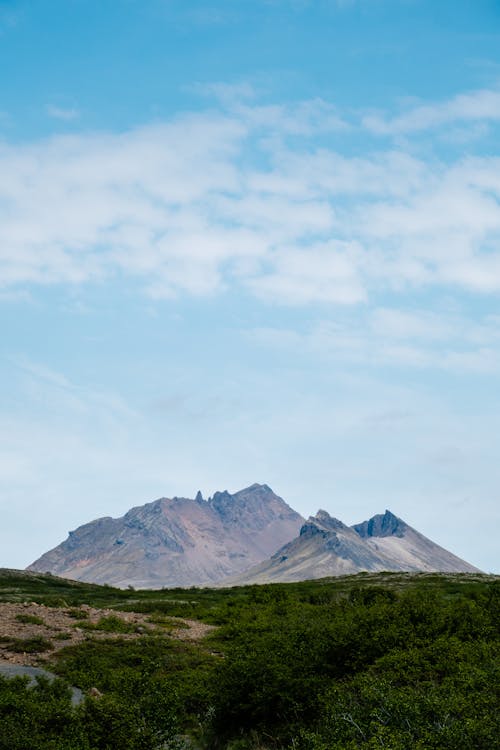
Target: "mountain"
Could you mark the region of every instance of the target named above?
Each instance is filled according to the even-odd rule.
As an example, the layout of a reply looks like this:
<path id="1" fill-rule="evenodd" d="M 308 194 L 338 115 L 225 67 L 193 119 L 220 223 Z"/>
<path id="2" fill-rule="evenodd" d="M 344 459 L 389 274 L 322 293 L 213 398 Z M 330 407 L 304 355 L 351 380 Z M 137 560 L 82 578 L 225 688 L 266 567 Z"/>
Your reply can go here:
<path id="1" fill-rule="evenodd" d="M 235 585 L 276 581 L 293 581 L 371 571 L 413 571 L 478 572 L 476 568 L 434 543 L 389 511 L 349 527 L 323 510 L 305 521 L 266 485 L 254 484 L 236 493 L 217 492 L 206 501 L 199 491 L 195 498 L 165 498 L 131 509 L 121 518 L 104 517 L 86 524 L 69 533 L 69 538 L 31 564 L 27 570 L 45 572 L 76 580 L 139 588 L 186 587 L 197 585 Z"/>
<path id="2" fill-rule="evenodd" d="M 478 569 L 435 543 L 394 515 L 387 509 L 384 515 L 376 515 L 367 521 L 352 527 L 361 538 L 383 559 L 394 565 L 390 570 L 457 572 L 480 572 Z"/>
<path id="3" fill-rule="evenodd" d="M 277 581 L 284 582 L 350 574 L 365 571 L 411 571 L 480 572 L 475 567 L 457 557 L 424 536 L 389 511 L 351 527 L 332 517 L 325 510 L 320 510 L 302 526 L 298 536 L 280 549 L 269 559 L 232 578 L 230 584 L 236 585 Z"/>
<path id="4" fill-rule="evenodd" d="M 205 501 L 199 491 L 196 498 L 162 498 L 129 511 L 121 518 L 104 517 L 86 524 L 69 533 L 68 539 L 32 563 L 27 570 L 52 573 L 67 578 L 98 583 L 106 583 L 120 587 L 155 588 L 181 586 L 212 585 L 229 576 L 234 576 L 270 555 L 297 534 L 304 520 L 266 485 L 254 484 L 231 495 L 228 491 L 218 492 Z"/>

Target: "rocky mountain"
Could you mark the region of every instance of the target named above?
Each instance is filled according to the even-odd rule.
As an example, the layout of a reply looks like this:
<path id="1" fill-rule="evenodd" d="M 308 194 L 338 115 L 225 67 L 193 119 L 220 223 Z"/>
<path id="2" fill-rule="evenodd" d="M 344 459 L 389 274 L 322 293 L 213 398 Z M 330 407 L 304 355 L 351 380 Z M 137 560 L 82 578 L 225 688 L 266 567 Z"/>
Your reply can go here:
<path id="1" fill-rule="evenodd" d="M 215 584 L 229 576 L 233 576 L 269 556 L 298 533 L 304 519 L 292 509 L 266 485 L 255 484 L 232 495 L 226 491 L 216 493 L 206 501 L 199 492 L 195 499 L 181 498 L 162 498 L 142 506 L 133 508 L 121 518 L 104 517 L 84 525 L 71 532 L 66 540 L 31 564 L 27 570 L 46 572 L 77 580 L 114 585 L 120 587 L 153 588 Z"/>
<path id="2" fill-rule="evenodd" d="M 323 510 L 305 521 L 266 485 L 255 484 L 236 493 L 217 492 L 206 501 L 199 491 L 195 498 L 165 498 L 131 509 L 121 518 L 104 517 L 84 525 L 69 533 L 69 538 L 31 564 L 27 570 L 46 572 L 76 580 L 110 584 L 121 587 L 152 588 L 203 585 L 231 585 L 280 581 L 293 581 L 371 571 L 416 571 L 477 572 L 476 568 L 431 541 L 389 511 L 349 527 Z"/>
<path id="3" fill-rule="evenodd" d="M 301 528 L 298 536 L 280 549 L 269 559 L 251 568 L 230 581 L 234 585 L 279 581 L 285 582 L 356 573 L 363 571 L 430 571 L 453 572 L 479 572 L 477 568 L 462 560 L 430 540 L 387 510 L 384 515 L 377 515 L 365 522 L 349 527 L 331 516 L 323 509 L 309 519 Z"/>

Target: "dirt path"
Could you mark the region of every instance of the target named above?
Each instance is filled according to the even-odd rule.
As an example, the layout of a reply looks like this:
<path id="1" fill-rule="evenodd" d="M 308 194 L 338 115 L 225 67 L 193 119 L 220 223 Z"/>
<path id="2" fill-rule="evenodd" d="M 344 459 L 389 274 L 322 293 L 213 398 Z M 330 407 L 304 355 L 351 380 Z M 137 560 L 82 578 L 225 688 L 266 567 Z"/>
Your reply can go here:
<path id="1" fill-rule="evenodd" d="M 22 604 L 0 603 L 0 659 L 10 664 L 32 665 L 48 659 L 56 650 L 91 639 L 104 639 L 115 638 L 134 639 L 149 634 L 164 635 L 186 641 L 199 641 L 215 627 L 196 621 L 170 617 L 163 622 L 152 622 L 149 615 L 130 612 L 123 612 L 112 609 L 99 609 L 84 605 L 74 608 L 55 608 L 31 602 Z M 130 632 L 123 633 L 91 629 L 103 618 L 119 618 Z M 40 649 L 37 651 L 37 642 L 30 639 L 44 639 L 49 645 L 48 650 L 43 650 L 43 640 L 39 642 Z"/>

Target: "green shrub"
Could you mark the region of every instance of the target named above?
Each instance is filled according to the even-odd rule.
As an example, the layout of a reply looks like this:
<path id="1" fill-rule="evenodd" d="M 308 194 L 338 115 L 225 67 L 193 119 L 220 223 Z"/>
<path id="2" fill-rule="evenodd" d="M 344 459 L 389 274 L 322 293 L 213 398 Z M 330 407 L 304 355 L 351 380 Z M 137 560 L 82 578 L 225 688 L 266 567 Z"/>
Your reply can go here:
<path id="1" fill-rule="evenodd" d="M 147 618 L 147 620 L 150 623 L 159 625 L 164 628 L 169 630 L 180 629 L 189 629 L 189 625 L 183 621 L 179 619 L 172 618 L 160 613 L 156 613 Z"/>
<path id="2" fill-rule="evenodd" d="M 89 618 L 89 613 L 85 609 L 75 608 L 71 608 L 66 611 L 66 615 L 74 619 L 81 620 Z"/>
<path id="3" fill-rule="evenodd" d="M 89 631 L 100 631 L 104 632 L 125 634 L 126 633 L 133 633 L 137 632 L 137 627 L 134 623 L 130 623 L 114 615 L 103 617 L 101 617 L 97 623 L 92 623 L 88 621 L 79 621 L 75 623 L 74 627 Z"/>
<path id="4" fill-rule="evenodd" d="M 164 750 L 177 747 L 176 736 L 175 698 L 162 683 L 144 685 L 136 683 L 134 700 L 124 700 L 115 695 L 105 695 L 98 699 L 87 698 L 82 705 L 75 707 L 71 706 L 71 694 L 67 686 L 59 680 L 51 682 L 42 678 L 37 679 L 36 687 L 28 687 L 27 678 L 7 680 L 0 677 L 0 750 L 118 750 Z"/>
<path id="5" fill-rule="evenodd" d="M 65 686 L 27 689 L 25 682 L 0 688 L 0 750 L 152 750 L 176 747 L 176 732 L 192 737 L 192 746 L 212 750 L 370 750 L 383 747 L 393 750 L 493 750 L 499 737 L 496 687 L 500 682 L 500 584 L 490 576 L 382 573 L 294 583 L 224 589 L 198 589 L 131 592 L 48 578 L 6 580 L 2 596 L 32 601 L 58 602 L 74 609 L 78 626 L 116 636 L 89 640 L 53 652 L 50 669 L 86 692 L 94 686 L 104 695 L 73 710 Z M 171 628 L 170 615 L 185 615 L 221 626 L 197 645 L 169 638 L 153 629 L 139 638 L 117 638 L 123 628 L 130 633 L 136 626 L 115 616 L 91 625 L 82 604 L 148 613 L 153 624 Z M 0 638 L 1 644 L 12 644 L 12 638 Z"/>
<path id="6" fill-rule="evenodd" d="M 45 625 L 44 620 L 40 617 L 35 615 L 23 614 L 19 614 L 14 618 L 21 623 L 28 624 Z"/>
<path id="7" fill-rule="evenodd" d="M 53 645 L 50 640 L 39 636 L 23 639 L 13 639 L 10 641 L 9 650 L 18 653 L 41 653 L 53 649 Z"/>

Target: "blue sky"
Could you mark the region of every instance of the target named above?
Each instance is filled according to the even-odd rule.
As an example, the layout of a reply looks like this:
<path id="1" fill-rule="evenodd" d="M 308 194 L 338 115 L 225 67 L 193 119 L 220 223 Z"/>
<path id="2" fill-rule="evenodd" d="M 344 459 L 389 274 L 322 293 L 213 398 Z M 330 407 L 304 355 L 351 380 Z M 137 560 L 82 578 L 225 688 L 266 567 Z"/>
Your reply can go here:
<path id="1" fill-rule="evenodd" d="M 388 508 L 442 545 L 487 571 L 498 571 L 500 309 L 500 9 L 495 1 L 345 0 L 273 0 L 194 2 L 175 0 L 48 0 L 44 3 L 0 0 L 0 443 L 1 565 L 21 568 L 66 537 L 67 531 L 97 516 L 114 515 L 161 496 L 205 494 L 264 481 L 305 516 L 323 508 L 350 524 Z"/>

